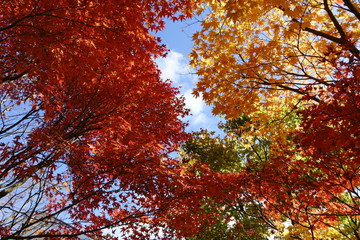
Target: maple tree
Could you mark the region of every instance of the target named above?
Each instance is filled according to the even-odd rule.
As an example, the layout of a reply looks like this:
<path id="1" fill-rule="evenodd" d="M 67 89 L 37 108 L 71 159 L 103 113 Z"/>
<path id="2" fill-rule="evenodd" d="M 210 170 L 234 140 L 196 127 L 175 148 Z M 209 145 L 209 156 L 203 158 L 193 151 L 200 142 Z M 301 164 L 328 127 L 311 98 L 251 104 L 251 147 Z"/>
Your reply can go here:
<path id="1" fill-rule="evenodd" d="M 263 213 L 280 222 L 288 220 L 292 224 L 286 237 L 297 239 L 313 239 L 330 238 L 359 239 L 359 214 L 358 210 L 359 166 L 359 121 L 359 30 L 360 12 L 358 2 L 349 0 L 341 1 L 322 0 L 300 1 L 283 0 L 263 1 L 259 0 L 245 1 L 205 1 L 204 8 L 209 12 L 202 22 L 202 29 L 194 35 L 195 46 L 191 55 L 192 63 L 200 77 L 194 92 L 197 96 L 201 94 L 206 102 L 214 105 L 213 113 L 221 115 L 231 122 L 242 116 L 248 119 L 245 123 L 228 135 L 229 139 L 218 140 L 232 144 L 235 136 L 236 144 L 244 146 L 249 152 L 261 137 L 268 141 L 271 153 L 263 163 L 253 162 L 257 155 L 243 157 L 237 165 L 231 158 L 229 168 L 233 173 L 214 174 L 218 182 L 223 181 L 221 187 L 229 191 L 227 196 L 231 199 L 235 199 L 245 192 L 251 192 L 252 197 L 263 204 L 265 208 Z M 226 165 L 228 155 L 222 160 L 217 158 L 217 154 L 211 153 L 213 160 L 204 158 L 206 164 L 218 171 L 220 166 Z M 203 151 L 202 145 L 194 154 Z M 239 182 L 234 185 L 229 179 Z M 221 154 L 223 149 L 214 150 Z M 242 168 L 232 167 L 245 164 Z"/>
<path id="2" fill-rule="evenodd" d="M 358 138 L 359 126 L 358 118 L 359 112 L 358 76 L 357 78 L 358 63 L 347 59 L 342 59 L 337 66 L 336 83 L 317 93 L 317 97 L 324 100 L 299 111 L 303 120 L 299 129 L 292 135 L 293 139 L 276 154 L 262 171 L 260 175 L 251 177 L 257 177 L 256 184 L 263 187 L 257 190 L 258 198 L 265 200 L 269 214 L 279 213 L 292 221 L 293 226 L 289 228 L 288 238 L 309 239 L 333 238 L 338 239 L 359 239 L 359 214 L 358 210 L 359 166 L 358 162 L 359 154 Z"/>
<path id="3" fill-rule="evenodd" d="M 200 163 L 205 164 L 214 171 L 224 173 L 245 171 L 249 168 L 249 164 L 246 159 L 251 159 L 260 164 L 268 157 L 268 144 L 265 140 L 260 140 L 249 149 L 240 141 L 234 135 L 235 130 L 249 120 L 245 117 L 234 120 L 228 121 L 224 124 L 219 124 L 220 128 L 229 134 L 222 137 L 218 136 L 214 136 L 214 132 L 209 132 L 205 130 L 198 132 L 194 132 L 191 137 L 182 145 L 181 160 L 189 166 Z M 270 217 L 262 215 L 262 206 L 256 199 L 252 198 L 250 192 L 246 191 L 237 194 L 234 198 L 229 198 L 223 201 L 217 202 L 215 195 L 214 201 L 205 201 L 202 209 L 206 212 L 215 213 L 217 219 L 215 223 L 204 226 L 196 235 L 188 239 L 267 239 L 271 233 L 271 229 L 277 229 Z M 216 186 L 215 180 L 210 183 Z M 251 171 L 256 171 L 254 167 Z"/>
<path id="4" fill-rule="evenodd" d="M 249 136 L 260 135 L 269 133 L 285 141 L 282 134 L 287 129 L 285 109 L 297 104 L 303 95 L 308 96 L 315 101 L 320 101 L 314 96 L 306 95 L 311 91 L 306 87 L 317 86 L 327 86 L 337 80 L 333 78 L 334 64 L 340 53 L 343 58 L 353 54 L 358 60 L 359 54 L 357 43 L 359 36 L 358 26 L 359 18 L 359 12 L 356 1 L 318 1 L 266 0 L 230 1 L 204 1 L 209 13 L 202 22 L 202 29 L 194 35 L 194 49 L 191 55 L 193 66 L 197 69 L 200 79 L 194 92 L 197 96 L 201 93 L 206 102 L 214 105 L 213 113 L 223 115 L 230 119 L 244 114 L 252 118 L 253 128 L 262 130 L 249 132 Z"/>
<path id="5" fill-rule="evenodd" d="M 360 238 L 358 221 L 359 211 L 358 212 L 359 200 L 358 190 L 359 184 L 359 128 L 360 126 L 358 121 L 359 117 L 359 66 L 358 62 L 351 59 L 339 59 L 335 76 L 337 80 L 336 83 L 317 94 L 318 98 L 325 100 L 300 112 L 303 116 L 302 129 L 296 133 L 295 143 L 297 144 L 297 151 L 306 158 L 295 162 L 300 172 L 309 179 L 312 186 L 316 188 L 318 198 L 309 203 L 309 205 L 326 204 L 324 215 L 332 215 L 337 217 L 322 216 L 322 211 L 317 210 L 316 215 L 317 224 L 321 225 L 330 226 L 344 237 L 351 236 L 356 239 Z M 336 222 L 340 222 L 340 226 L 336 226 Z M 306 189 L 302 192 L 306 194 Z"/>
<path id="6" fill-rule="evenodd" d="M 179 92 L 172 87 L 170 82 L 161 80 L 154 59 L 165 55 L 166 48 L 150 33 L 164 28 L 164 18 L 175 20 L 188 18 L 195 3 L 187 1 L 138 0 L 134 1 L 112 0 L 101 1 L 71 0 L 50 1 L 46 0 L 30 0 L 26 1 L 2 1 L 0 11 L 0 81 L 1 110 L 0 123 L 0 233 L 2 239 L 71 238 L 82 236 L 101 238 L 114 227 L 128 238 L 132 236 L 137 239 L 154 234 L 161 228 L 152 221 L 172 198 L 171 191 L 177 180 L 178 162 L 167 157 L 184 138 L 184 125 L 179 118 L 187 113 L 183 108 L 183 101 L 175 95 Z M 116 238 L 110 234 L 107 238 Z"/>
<path id="7" fill-rule="evenodd" d="M 4 1 L 0 11 L 1 51 L 1 126 L 0 195 L 1 219 L 0 234 L 6 239 L 52 238 L 105 237 L 106 231 L 115 226 L 127 237 L 144 238 L 162 231 L 164 238 L 179 237 L 199 238 L 203 235 L 238 237 L 266 236 L 267 227 L 263 225 L 267 218 L 279 224 L 291 219 L 290 233 L 285 237 L 300 238 L 340 237 L 359 239 L 359 176 L 359 98 L 359 7 L 356 1 L 307 0 L 193 1 L 188 0 L 86 1 L 61 0 L 56 2 L 38 1 Z M 206 102 L 214 105 L 214 113 L 222 115 L 228 120 L 224 127 L 228 135 L 225 139 L 214 138 L 204 131 L 186 144 L 185 168 L 176 160 L 166 157 L 185 137 L 183 123 L 178 119 L 185 114 L 182 100 L 176 97 L 177 91 L 167 82 L 161 81 L 153 58 L 165 55 L 165 47 L 149 32 L 161 30 L 164 26 L 163 18 L 181 19 L 189 17 L 199 2 L 211 9 L 202 24 L 202 29 L 194 35 L 195 47 L 190 57 L 200 77 L 195 94 L 202 95 Z M 260 227 L 258 232 L 249 231 L 253 223 Z M 240 224 L 229 228 L 229 222 L 234 221 Z"/>
<path id="8" fill-rule="evenodd" d="M 283 151 L 274 153 L 271 142 L 266 139 L 256 139 L 251 144 L 240 140 L 244 132 L 238 131 L 250 119 L 245 117 L 229 120 L 220 126 L 227 134 L 223 137 L 215 137 L 205 130 L 195 133 L 183 146 L 182 158 L 186 165 L 194 166 L 199 163 L 205 164 L 215 172 L 203 169 L 207 166 L 197 166 L 198 175 L 204 187 L 208 184 L 219 191 L 227 191 L 227 195 L 213 193 L 209 200 L 209 190 L 198 193 L 204 196 L 201 209 L 207 214 L 212 213 L 216 220 L 202 225 L 195 236 L 191 235 L 190 239 L 259 239 L 271 233 L 281 239 L 355 239 L 359 238 L 358 209 L 358 141 L 358 84 L 353 78 L 356 68 L 343 68 L 344 74 L 337 84 L 318 94 L 328 100 L 299 112 L 303 115 L 302 128 L 288 142 L 289 146 L 282 146 Z M 258 203 L 254 213 L 251 207 L 254 203 Z M 257 232 L 258 227 L 262 227 L 264 232 Z M 208 180 L 208 174 L 213 176 Z M 246 226 L 251 226 L 250 231 Z M 352 69 L 349 73 L 346 69 Z M 330 136 L 324 138 L 325 134 Z"/>

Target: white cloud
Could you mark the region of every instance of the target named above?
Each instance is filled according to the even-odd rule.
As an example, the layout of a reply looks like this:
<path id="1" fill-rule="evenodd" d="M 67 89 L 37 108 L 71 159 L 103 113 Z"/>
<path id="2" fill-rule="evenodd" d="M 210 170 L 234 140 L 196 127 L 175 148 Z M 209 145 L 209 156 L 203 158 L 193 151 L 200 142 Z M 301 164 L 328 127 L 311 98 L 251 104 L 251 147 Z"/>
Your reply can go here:
<path id="1" fill-rule="evenodd" d="M 186 117 L 184 120 L 189 122 L 188 130 L 192 130 L 196 131 L 200 128 L 206 128 L 210 130 L 216 130 L 219 119 L 211 115 L 211 107 L 207 106 L 202 99 L 201 95 L 197 98 L 192 94 L 192 90 L 195 86 L 195 84 L 198 80 L 197 76 L 193 74 L 189 74 L 190 70 L 188 63 L 188 59 L 182 54 L 178 52 L 174 51 L 170 51 L 166 58 L 155 59 L 162 74 L 161 75 L 162 79 L 168 79 L 172 80 L 175 86 L 180 87 L 181 94 L 185 97 L 186 108 L 190 109 L 191 116 Z"/>
<path id="2" fill-rule="evenodd" d="M 198 115 L 203 111 L 204 107 L 204 103 L 201 96 L 197 98 L 193 95 L 191 90 L 189 90 L 184 94 L 185 100 L 186 108 L 190 109 L 192 114 L 194 115 Z"/>
<path id="3" fill-rule="evenodd" d="M 187 61 L 184 55 L 175 51 L 170 51 L 167 56 L 166 58 L 160 58 L 156 60 L 157 63 L 161 72 L 161 78 L 165 80 L 165 79 L 169 79 L 175 83 L 177 83 L 179 80 L 182 74 L 186 74 L 188 71 L 188 66 L 186 61 Z"/>
<path id="4" fill-rule="evenodd" d="M 190 128 L 195 131 L 198 127 L 211 129 L 216 128 L 218 119 L 214 119 L 214 116 L 212 116 L 211 111 L 211 107 L 207 106 L 203 100 L 202 99 L 202 95 L 201 95 L 197 98 L 192 94 L 192 90 L 188 90 L 184 93 L 186 108 L 190 109 L 191 116 L 187 118 L 190 122 Z"/>
<path id="5" fill-rule="evenodd" d="M 196 125 L 200 125 L 200 124 L 202 125 L 208 123 L 208 116 L 206 115 L 207 114 L 201 113 L 197 115 L 197 117 L 196 115 L 192 121 L 193 124 Z"/>

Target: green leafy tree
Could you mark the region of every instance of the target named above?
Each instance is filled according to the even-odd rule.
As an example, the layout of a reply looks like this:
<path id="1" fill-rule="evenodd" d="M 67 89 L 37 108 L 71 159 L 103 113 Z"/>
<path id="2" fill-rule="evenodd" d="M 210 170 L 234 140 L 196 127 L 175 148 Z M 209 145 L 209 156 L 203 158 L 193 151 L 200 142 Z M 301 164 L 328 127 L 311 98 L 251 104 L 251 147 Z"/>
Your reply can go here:
<path id="1" fill-rule="evenodd" d="M 184 164 L 189 167 L 200 164 L 205 164 L 214 171 L 226 173 L 246 171 L 250 173 L 260 170 L 263 164 L 265 164 L 270 153 L 269 146 L 271 142 L 263 138 L 257 138 L 252 143 L 239 141 L 241 137 L 244 125 L 251 120 L 249 117 L 243 116 L 219 125 L 226 135 L 222 136 L 215 136 L 215 133 L 204 130 L 192 133 L 192 135 L 182 146 L 181 158 Z M 204 212 L 211 213 L 215 212 L 217 217 L 212 225 L 205 225 L 196 235 L 188 238 L 192 240 L 209 239 L 267 239 L 268 236 L 277 229 L 272 219 L 264 215 L 262 205 L 251 196 L 251 193 L 242 192 L 237 199 L 230 199 L 219 202 L 215 199 L 207 198 L 201 208 Z"/>

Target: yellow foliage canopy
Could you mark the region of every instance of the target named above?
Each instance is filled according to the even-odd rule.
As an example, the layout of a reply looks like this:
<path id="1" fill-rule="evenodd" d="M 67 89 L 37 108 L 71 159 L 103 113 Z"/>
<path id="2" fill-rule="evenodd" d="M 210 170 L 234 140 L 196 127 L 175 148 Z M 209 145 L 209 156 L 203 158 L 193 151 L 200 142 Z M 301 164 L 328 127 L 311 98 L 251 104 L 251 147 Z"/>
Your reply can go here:
<path id="1" fill-rule="evenodd" d="M 209 104 L 215 105 L 212 113 L 222 115 L 229 119 L 235 118 L 243 114 L 251 117 L 253 126 L 255 130 L 248 135 L 270 135 L 284 141 L 284 134 L 294 127 L 284 121 L 294 105 L 301 106 L 301 99 L 305 96 L 316 101 L 321 101 L 312 96 L 312 92 L 321 90 L 333 82 L 334 63 L 340 56 L 345 58 L 349 55 L 355 55 L 359 59 L 359 52 L 356 46 L 360 38 L 359 23 L 359 7 L 354 1 L 310 0 L 249 0 L 245 1 L 233 0 L 203 0 L 204 4 L 209 11 L 202 23 L 202 29 L 194 35 L 195 47 L 190 55 L 192 66 L 196 68 L 200 79 L 194 92 L 195 96 L 202 93 L 204 100 Z"/>

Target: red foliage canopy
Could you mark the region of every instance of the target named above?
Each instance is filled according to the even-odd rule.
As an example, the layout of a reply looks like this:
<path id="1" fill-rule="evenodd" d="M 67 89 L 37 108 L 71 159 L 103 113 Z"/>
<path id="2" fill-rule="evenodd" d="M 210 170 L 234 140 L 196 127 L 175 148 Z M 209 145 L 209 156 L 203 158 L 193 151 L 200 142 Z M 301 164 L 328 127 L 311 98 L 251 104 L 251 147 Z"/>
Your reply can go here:
<path id="1" fill-rule="evenodd" d="M 336 71 L 334 75 L 335 82 L 326 86 L 310 89 L 320 101 L 299 112 L 302 117 L 301 129 L 294 134 L 294 140 L 287 146 L 283 146 L 283 151 L 255 177 L 254 185 L 259 186 L 258 190 L 255 190 L 257 197 L 266 203 L 270 214 L 279 214 L 290 218 L 293 222 L 301 225 L 309 230 L 309 234 L 315 229 L 321 227 L 330 227 L 336 229 L 345 236 L 353 234 L 357 236 L 356 228 L 354 232 L 348 233 L 353 227 L 345 225 L 345 233 L 341 231 L 341 219 L 348 217 L 355 219 L 359 216 L 360 195 L 358 190 L 360 183 L 360 127 L 359 123 L 360 115 L 360 78 L 358 61 L 354 58 L 340 58 L 336 64 Z"/>
<path id="2" fill-rule="evenodd" d="M 302 234 L 310 239 L 317 239 L 329 229 L 338 237 L 359 239 L 358 227 L 360 196 L 359 192 L 360 178 L 360 66 L 356 56 L 348 57 L 339 57 L 334 63 L 336 70 L 333 75 L 333 80 L 326 85 L 316 86 L 307 86 L 307 94 L 302 98 L 308 108 L 294 109 L 301 119 L 300 128 L 288 136 L 288 140 L 286 144 L 275 147 L 264 160 L 258 161 L 250 156 L 246 159 L 238 159 L 244 161 L 244 168 L 237 172 L 217 172 L 210 169 L 205 165 L 197 164 L 188 169 L 187 182 L 188 189 L 191 195 L 172 204 L 167 221 L 169 225 L 177 229 L 179 236 L 193 236 L 205 229 L 214 225 L 221 218 L 225 223 L 232 222 L 231 218 L 225 219 L 220 215 L 226 206 L 236 206 L 237 201 L 245 204 L 258 203 L 259 207 L 257 218 L 280 233 L 283 229 L 274 224 L 278 221 L 288 220 L 296 227 L 302 229 Z M 315 97 L 319 102 L 311 101 Z M 180 222 L 189 223 L 185 225 Z M 292 237 L 297 238 L 296 234 Z"/>
<path id="3" fill-rule="evenodd" d="M 188 17 L 192 6 L 190 1 L 136 0 L 132 1 L 118 0 L 95 1 L 79 0 L 30 0 L 26 1 L 3 1 L 0 5 L 0 78 L 1 112 L 0 135 L 1 139 L 0 170 L 0 197 L 1 201 L 0 234 L 5 239 L 28 239 L 40 237 L 75 237 L 82 234 L 93 235 L 101 234 L 98 230 L 113 226 L 123 225 L 145 220 L 144 216 L 153 216 L 166 202 L 170 196 L 169 192 L 175 180 L 176 162 L 164 159 L 184 137 L 184 125 L 178 118 L 187 113 L 183 108 L 183 100 L 176 97 L 177 91 L 167 82 L 161 81 L 154 58 L 165 55 L 165 49 L 149 31 L 158 31 L 164 27 L 163 17 L 168 17 L 174 20 Z M 136 235 L 138 227 L 134 227 L 132 233 Z"/>

